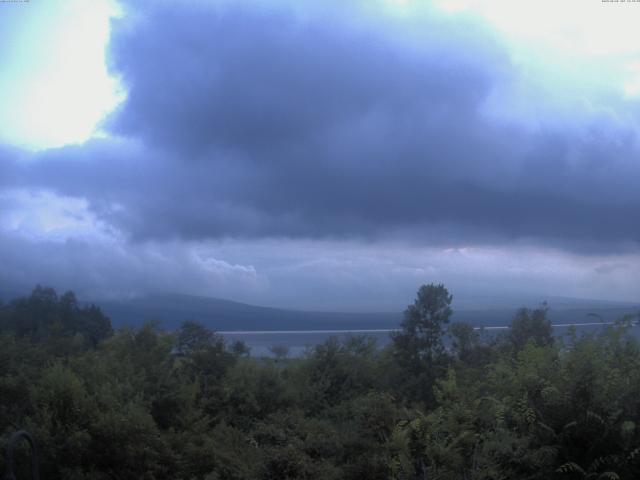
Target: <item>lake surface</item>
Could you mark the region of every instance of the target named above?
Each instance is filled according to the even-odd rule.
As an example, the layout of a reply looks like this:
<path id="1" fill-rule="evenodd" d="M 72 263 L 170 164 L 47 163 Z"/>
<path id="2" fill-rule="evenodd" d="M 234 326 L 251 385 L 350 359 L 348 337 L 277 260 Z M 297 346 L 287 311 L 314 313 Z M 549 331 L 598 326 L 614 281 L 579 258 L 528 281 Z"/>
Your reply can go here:
<path id="1" fill-rule="evenodd" d="M 243 341 L 251 350 L 251 357 L 273 356 L 271 346 L 284 346 L 288 348 L 290 357 L 300 357 L 308 350 L 332 337 L 343 339 L 352 336 L 364 335 L 375 339 L 378 347 L 383 348 L 391 342 L 390 334 L 394 329 L 363 329 L 359 330 L 311 330 L 251 331 L 226 331 L 219 332 L 230 342 L 238 340 Z M 555 336 L 562 337 L 567 335 L 571 326 L 575 326 L 578 333 L 596 333 L 614 322 L 586 322 L 584 323 L 571 323 L 553 324 Z M 508 330 L 509 326 L 485 326 L 475 328 L 487 335 L 494 335 Z"/>

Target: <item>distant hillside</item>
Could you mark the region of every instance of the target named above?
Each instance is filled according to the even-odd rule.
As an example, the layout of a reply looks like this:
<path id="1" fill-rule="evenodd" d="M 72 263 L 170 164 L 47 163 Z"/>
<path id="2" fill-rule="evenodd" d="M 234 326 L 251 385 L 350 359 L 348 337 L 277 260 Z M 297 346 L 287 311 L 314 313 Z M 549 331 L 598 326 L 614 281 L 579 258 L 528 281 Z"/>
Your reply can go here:
<path id="1" fill-rule="evenodd" d="M 362 313 L 299 311 L 256 306 L 220 299 L 183 295 L 167 294 L 163 295 L 150 295 L 127 301 L 102 301 L 96 302 L 110 318 L 115 328 L 125 325 L 138 326 L 149 320 L 158 320 L 165 329 L 175 329 L 185 320 L 195 320 L 217 331 L 244 330 L 320 330 L 343 329 L 384 329 L 397 328 L 402 318 L 402 312 L 386 312 Z M 567 298 L 557 309 L 550 301 L 550 317 L 553 323 L 573 323 L 598 321 L 591 313 L 601 316 L 604 321 L 612 321 L 626 314 L 638 312 L 638 307 L 630 304 L 613 304 L 609 302 L 586 301 Z M 497 326 L 510 324 L 516 310 L 514 306 L 467 310 L 455 310 L 452 321 L 466 322 L 478 326 Z M 535 303 L 527 305 L 534 307 Z"/>
<path id="2" fill-rule="evenodd" d="M 135 326 L 149 320 L 159 320 L 164 328 L 173 329 L 177 327 L 185 320 L 194 320 L 202 323 L 212 329 L 220 331 L 237 330 L 276 330 L 299 329 L 358 329 L 393 328 L 400 323 L 401 313 L 354 313 L 298 311 L 255 306 L 232 301 L 212 298 L 170 294 L 168 295 L 151 295 L 128 301 L 116 301 L 96 302 L 112 320 L 114 326 L 130 325 Z"/>

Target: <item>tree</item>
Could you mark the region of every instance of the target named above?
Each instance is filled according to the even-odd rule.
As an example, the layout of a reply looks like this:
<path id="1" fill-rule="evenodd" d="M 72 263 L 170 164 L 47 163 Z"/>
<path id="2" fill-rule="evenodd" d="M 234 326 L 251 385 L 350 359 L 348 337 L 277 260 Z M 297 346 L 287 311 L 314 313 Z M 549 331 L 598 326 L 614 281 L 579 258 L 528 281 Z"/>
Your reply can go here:
<path id="1" fill-rule="evenodd" d="M 276 362 L 286 359 L 289 355 L 290 354 L 290 350 L 288 346 L 284 345 L 274 345 L 270 347 L 269 348 L 270 352 L 272 353 L 275 358 Z"/>
<path id="2" fill-rule="evenodd" d="M 443 326 L 448 323 L 452 313 L 450 306 L 453 297 L 442 284 L 436 285 L 430 284 L 421 286 L 417 293 L 417 297 L 413 304 L 408 306 L 404 313 L 404 319 L 401 324 L 402 330 L 391 334 L 394 344 L 399 353 L 415 362 L 430 361 L 444 352 L 444 345 L 442 340 L 444 331 Z"/>
<path id="3" fill-rule="evenodd" d="M 178 354 L 187 356 L 208 349 L 223 340 L 217 336 L 211 331 L 204 326 L 194 321 L 189 320 L 183 322 L 178 332 L 176 350 Z"/>
<path id="4" fill-rule="evenodd" d="M 53 288 L 37 286 L 29 296 L 14 300 L 8 305 L 1 309 L 0 320 L 0 329 L 5 329 L 11 331 L 19 337 L 28 337 L 36 341 L 42 341 L 56 338 L 61 345 L 77 336 L 81 342 L 94 347 L 113 334 L 110 319 L 103 314 L 99 307 L 92 305 L 80 307 L 74 293 L 69 291 L 59 297 Z M 66 350 L 62 347 L 60 351 Z"/>
<path id="5" fill-rule="evenodd" d="M 199 382 L 201 395 L 208 403 L 206 408 L 211 411 L 216 410 L 222 387 L 222 378 L 231 367 L 236 363 L 237 357 L 234 353 L 228 350 L 224 339 L 221 335 L 211 331 L 204 326 L 194 321 L 184 321 L 178 332 L 174 353 L 180 356 L 182 369 L 189 379 Z"/>
<path id="6" fill-rule="evenodd" d="M 538 346 L 545 346 L 553 344 L 552 327 L 551 322 L 547 318 L 548 306 L 545 301 L 540 307 L 534 310 L 523 308 L 519 309 L 511 325 L 509 335 L 509 339 L 516 351 L 521 351 L 528 342 L 532 341 Z"/>
<path id="7" fill-rule="evenodd" d="M 395 355 L 400 365 L 410 376 L 408 390 L 423 400 L 432 399 L 432 386 L 444 362 L 446 355 L 443 339 L 444 327 L 448 323 L 453 312 L 451 308 L 452 296 L 442 284 L 431 284 L 421 286 L 417 293 L 416 301 L 404 311 L 404 319 L 401 325 L 402 331 L 392 333 L 392 338 Z"/>
<path id="8" fill-rule="evenodd" d="M 248 357 L 251 351 L 250 347 L 242 340 L 236 340 L 231 343 L 230 348 L 231 352 L 238 357 L 244 357 L 242 356 Z"/>
<path id="9" fill-rule="evenodd" d="M 473 348 L 477 346 L 479 337 L 474 328 L 473 325 L 460 322 L 456 322 L 451 325 L 449 329 L 449 333 L 452 339 L 452 347 L 458 358 L 464 361 L 467 359 Z"/>

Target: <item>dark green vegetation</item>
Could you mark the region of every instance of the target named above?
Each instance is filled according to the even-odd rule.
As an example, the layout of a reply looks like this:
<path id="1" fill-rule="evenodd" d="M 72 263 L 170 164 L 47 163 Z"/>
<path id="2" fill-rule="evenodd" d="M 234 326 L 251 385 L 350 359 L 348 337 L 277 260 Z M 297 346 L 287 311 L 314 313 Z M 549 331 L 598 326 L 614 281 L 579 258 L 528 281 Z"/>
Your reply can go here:
<path id="1" fill-rule="evenodd" d="M 24 427 L 38 439 L 42 457 L 43 479 L 425 479 L 547 479 L 551 478 L 630 479 L 640 476 L 640 345 L 632 334 L 630 317 L 592 336 L 571 335 L 565 344 L 551 336 L 546 307 L 519 310 L 507 335 L 485 338 L 466 324 L 451 323 L 451 296 L 443 286 L 431 285 L 420 288 L 415 303 L 406 310 L 403 325 L 388 348 L 378 349 L 369 338 L 332 339 L 316 347 L 305 358 L 289 359 L 285 350 L 273 359 L 250 359 L 243 344 L 227 345 L 222 337 L 191 321 L 171 334 L 152 324 L 112 332 L 108 319 L 96 307 L 80 308 L 72 294 L 58 296 L 50 289 L 37 288 L 32 295 L 0 307 L 0 441 L 3 445 L 12 432 Z"/>

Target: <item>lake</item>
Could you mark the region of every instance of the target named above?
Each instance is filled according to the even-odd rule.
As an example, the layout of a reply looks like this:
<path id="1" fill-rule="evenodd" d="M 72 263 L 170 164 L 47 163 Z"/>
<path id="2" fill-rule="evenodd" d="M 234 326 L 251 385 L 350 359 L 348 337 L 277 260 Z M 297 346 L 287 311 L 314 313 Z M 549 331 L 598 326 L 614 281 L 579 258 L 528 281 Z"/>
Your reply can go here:
<path id="1" fill-rule="evenodd" d="M 394 329 L 363 329 L 359 330 L 311 330 L 251 331 L 225 331 L 219 332 L 230 342 L 241 340 L 251 349 L 251 356 L 257 357 L 268 356 L 273 356 L 270 348 L 274 346 L 284 346 L 288 348 L 290 357 L 300 357 L 309 349 L 324 342 L 331 337 L 345 338 L 351 336 L 364 335 L 375 338 L 377 344 L 381 349 L 390 343 L 390 334 Z M 595 333 L 614 322 L 586 322 L 584 323 L 568 323 L 554 324 L 554 335 L 561 337 L 567 335 L 570 326 L 576 326 L 578 333 Z M 477 331 L 482 331 L 487 335 L 492 335 L 506 331 L 509 327 L 502 325 L 500 326 L 492 326 L 476 327 Z"/>

